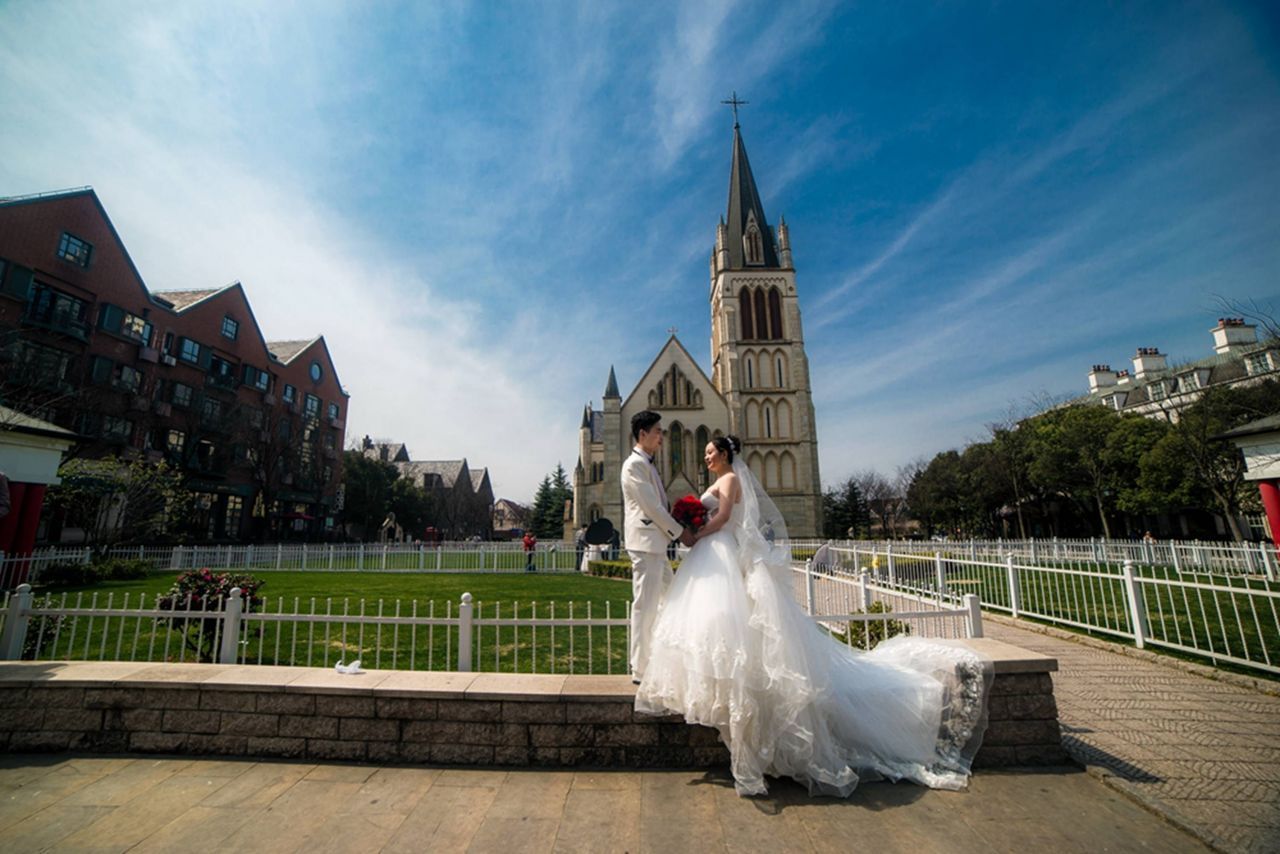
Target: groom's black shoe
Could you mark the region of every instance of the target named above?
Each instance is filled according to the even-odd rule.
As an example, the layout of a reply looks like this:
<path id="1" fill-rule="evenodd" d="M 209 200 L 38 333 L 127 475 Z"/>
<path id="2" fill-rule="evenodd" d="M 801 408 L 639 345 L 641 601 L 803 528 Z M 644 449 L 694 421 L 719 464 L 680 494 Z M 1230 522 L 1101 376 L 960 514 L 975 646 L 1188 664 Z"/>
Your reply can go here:
<path id="1" fill-rule="evenodd" d="M 631 681 L 633 685 L 639 685 L 642 681 L 638 678 L 633 677 Z"/>

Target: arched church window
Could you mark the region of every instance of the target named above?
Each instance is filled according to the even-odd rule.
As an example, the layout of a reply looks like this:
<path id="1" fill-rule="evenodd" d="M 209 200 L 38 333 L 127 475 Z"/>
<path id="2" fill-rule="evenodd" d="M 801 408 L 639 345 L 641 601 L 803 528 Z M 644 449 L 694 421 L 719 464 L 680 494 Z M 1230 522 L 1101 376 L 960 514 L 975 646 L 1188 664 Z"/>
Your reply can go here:
<path id="1" fill-rule="evenodd" d="M 786 388 L 786 377 L 783 357 L 778 355 L 775 361 L 777 383 L 776 384 L 778 388 Z"/>
<path id="2" fill-rule="evenodd" d="M 765 438 L 773 438 L 772 408 L 770 405 L 766 404 L 764 408 L 764 434 Z"/>
<path id="3" fill-rule="evenodd" d="M 768 320 L 766 310 L 766 298 L 763 290 L 757 289 L 754 292 L 754 306 L 756 318 L 756 333 L 755 338 L 763 340 L 767 340 L 769 336 L 768 327 Z"/>
<path id="4" fill-rule="evenodd" d="M 743 288 L 740 293 L 741 325 L 742 337 L 749 340 L 755 338 L 753 307 L 751 292 L 749 288 Z"/>
<path id="5" fill-rule="evenodd" d="M 602 515 L 602 509 L 597 505 L 592 505 L 589 511 L 589 521 L 594 522 L 600 519 Z"/>
<path id="6" fill-rule="evenodd" d="M 658 405 L 661 407 L 666 405 L 665 381 L 659 383 L 657 390 Z"/>
<path id="7" fill-rule="evenodd" d="M 780 293 L 776 287 L 771 287 L 769 293 L 770 337 L 775 340 L 781 340 L 783 337 L 782 318 L 780 299 Z"/>
<path id="8" fill-rule="evenodd" d="M 670 463 L 669 473 L 673 476 L 682 472 L 684 468 L 684 431 L 682 425 L 678 422 L 673 422 L 668 430 L 667 439 L 669 447 Z"/>
<path id="9" fill-rule="evenodd" d="M 753 372 L 754 358 L 749 354 L 747 354 L 744 360 L 746 369 L 746 388 L 750 389 L 754 387 L 754 370 Z"/>

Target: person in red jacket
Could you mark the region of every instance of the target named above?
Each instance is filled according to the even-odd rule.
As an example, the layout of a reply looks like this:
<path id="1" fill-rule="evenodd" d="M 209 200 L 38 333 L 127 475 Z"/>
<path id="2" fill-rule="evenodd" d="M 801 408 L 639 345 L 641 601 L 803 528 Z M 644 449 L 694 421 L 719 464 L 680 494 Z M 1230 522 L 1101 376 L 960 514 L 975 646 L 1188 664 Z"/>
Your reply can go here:
<path id="1" fill-rule="evenodd" d="M 534 561 L 534 557 L 537 543 L 537 539 L 531 531 L 526 531 L 522 540 L 524 549 L 526 556 L 526 572 L 532 572 L 537 570 Z"/>

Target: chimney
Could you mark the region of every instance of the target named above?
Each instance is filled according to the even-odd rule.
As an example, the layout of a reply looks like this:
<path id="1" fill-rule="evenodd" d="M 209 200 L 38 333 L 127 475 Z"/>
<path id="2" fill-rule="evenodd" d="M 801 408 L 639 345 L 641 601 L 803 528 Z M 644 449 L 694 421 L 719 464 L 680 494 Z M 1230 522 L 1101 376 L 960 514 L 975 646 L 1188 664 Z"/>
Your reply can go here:
<path id="1" fill-rule="evenodd" d="M 1244 348 L 1257 343 L 1256 327 L 1245 323 L 1244 318 L 1218 318 L 1218 325 L 1211 330 L 1214 337 L 1214 345 L 1215 353 L 1219 355 L 1234 355 Z"/>
<path id="2" fill-rule="evenodd" d="M 1134 372 L 1134 378 L 1139 381 L 1145 381 L 1149 376 L 1167 370 L 1166 356 L 1160 352 L 1158 348 L 1152 347 L 1139 347 L 1133 360 Z"/>
<path id="3" fill-rule="evenodd" d="M 1123 387 L 1130 384 L 1132 380 L 1129 369 L 1124 369 L 1116 372 L 1116 381 L 1118 386 Z"/>
<path id="4" fill-rule="evenodd" d="M 1110 365 L 1102 364 L 1095 364 L 1088 375 L 1090 392 L 1096 392 L 1103 389 L 1116 386 L 1117 380 L 1116 373 L 1112 370 Z"/>

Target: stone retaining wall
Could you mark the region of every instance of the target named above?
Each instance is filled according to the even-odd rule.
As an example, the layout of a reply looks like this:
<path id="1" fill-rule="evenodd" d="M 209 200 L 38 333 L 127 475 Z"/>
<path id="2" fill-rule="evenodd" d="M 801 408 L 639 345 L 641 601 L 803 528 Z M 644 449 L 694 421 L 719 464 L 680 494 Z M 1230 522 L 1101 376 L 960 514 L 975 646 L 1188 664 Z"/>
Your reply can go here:
<path id="1" fill-rule="evenodd" d="M 702 767 L 726 764 L 729 756 L 714 730 L 685 723 L 680 717 L 649 717 L 633 712 L 634 688 L 626 677 L 429 673 L 374 671 L 352 677 L 316 669 L 219 665 L 24 662 L 0 664 L 0 749 L 7 751 L 66 751 L 219 755 L 404 763 L 517 766 Z M 990 705 L 990 725 L 976 763 L 983 767 L 1064 763 L 1049 672 L 1057 663 L 1017 649 L 1017 658 L 985 641 L 987 654 L 1000 651 Z"/>

